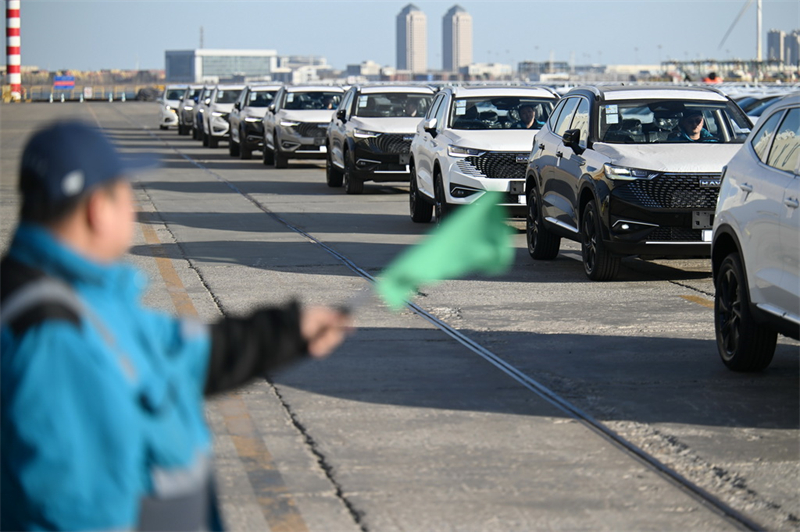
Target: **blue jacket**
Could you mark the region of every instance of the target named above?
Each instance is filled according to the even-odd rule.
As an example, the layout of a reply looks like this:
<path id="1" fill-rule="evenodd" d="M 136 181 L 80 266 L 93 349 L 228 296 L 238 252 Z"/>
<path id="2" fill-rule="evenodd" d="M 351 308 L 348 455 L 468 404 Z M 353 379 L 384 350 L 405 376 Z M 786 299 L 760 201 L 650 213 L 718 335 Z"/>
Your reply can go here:
<path id="1" fill-rule="evenodd" d="M 88 310 L 77 325 L 64 320 L 47 320 L 17 335 L 5 323 L 0 334 L 1 421 L 2 425 L 0 485 L 3 529 L 135 529 L 142 499 L 156 492 L 159 473 L 189 469 L 210 456 L 211 443 L 203 412 L 203 393 L 211 344 L 207 327 L 144 308 L 140 300 L 147 281 L 144 274 L 124 264 L 102 265 L 83 258 L 36 226 L 19 226 L 8 254 L 17 261 L 35 267 L 70 285 Z"/>

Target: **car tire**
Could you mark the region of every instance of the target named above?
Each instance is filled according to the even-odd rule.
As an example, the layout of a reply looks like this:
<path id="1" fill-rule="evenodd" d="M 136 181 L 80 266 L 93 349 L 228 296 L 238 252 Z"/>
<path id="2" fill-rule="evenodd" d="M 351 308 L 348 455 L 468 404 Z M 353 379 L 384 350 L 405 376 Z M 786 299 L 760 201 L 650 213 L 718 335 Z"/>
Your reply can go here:
<path id="1" fill-rule="evenodd" d="M 558 256 L 561 238 L 553 233 L 544 225 L 541 208 L 541 204 L 538 192 L 534 182 L 528 191 L 527 202 L 526 231 L 526 236 L 528 251 L 532 259 L 539 260 L 553 260 Z"/>
<path id="2" fill-rule="evenodd" d="M 228 141 L 229 155 L 232 157 L 240 157 L 240 143 L 235 142 L 231 136 Z"/>
<path id="3" fill-rule="evenodd" d="M 164 125 L 159 125 L 159 129 L 162 130 L 167 130 L 168 128 L 168 126 Z"/>
<path id="4" fill-rule="evenodd" d="M 589 201 L 584 209 L 581 226 L 581 247 L 583 264 L 587 277 L 594 281 L 609 281 L 615 278 L 619 269 L 621 258 L 610 253 L 606 248 L 602 239 L 599 215 L 594 201 Z"/>
<path id="5" fill-rule="evenodd" d="M 200 140 L 199 130 L 195 127 L 192 127 L 192 131 L 191 132 L 193 141 L 194 140 Z"/>
<path id="6" fill-rule="evenodd" d="M 432 221 L 434 210 L 434 206 L 424 198 L 419 191 L 415 169 L 411 164 L 410 169 L 409 198 L 409 208 L 411 220 L 416 223 L 428 223 Z"/>
<path id="7" fill-rule="evenodd" d="M 216 149 L 219 145 L 219 137 L 214 136 L 213 134 L 209 134 L 208 137 L 208 147 L 214 149 Z"/>
<path id="8" fill-rule="evenodd" d="M 182 125 L 184 124 L 179 124 L 178 127 L 178 135 L 180 135 L 182 136 L 187 134 L 186 126 Z"/>
<path id="9" fill-rule="evenodd" d="M 288 168 L 288 157 L 281 152 L 280 148 L 276 147 L 274 154 L 274 167 L 277 169 L 283 169 Z"/>
<path id="10" fill-rule="evenodd" d="M 329 187 L 333 188 L 337 188 L 342 186 L 343 182 L 343 174 L 341 170 L 334 166 L 332 161 L 330 149 L 326 156 L 326 182 Z"/>
<path id="11" fill-rule="evenodd" d="M 735 371 L 750 372 L 760 371 L 768 367 L 774 355 L 777 341 L 777 332 L 766 325 L 757 323 L 751 313 L 748 286 L 741 260 L 737 253 L 732 253 L 723 260 L 719 268 L 715 284 L 714 320 L 718 351 L 723 362 L 728 368 Z"/>
<path id="12" fill-rule="evenodd" d="M 201 135 L 202 145 L 208 148 L 209 144 L 209 135 L 203 130 L 201 131 Z"/>
<path id="13" fill-rule="evenodd" d="M 343 179 L 345 192 L 352 195 L 362 193 L 364 189 L 364 182 L 355 174 L 354 163 L 349 152 L 345 152 L 343 157 L 345 166 Z"/>
<path id="14" fill-rule="evenodd" d="M 262 161 L 265 166 L 270 166 L 274 164 L 274 151 L 265 145 L 262 151 Z"/>
<path id="15" fill-rule="evenodd" d="M 440 171 L 437 170 L 434 176 L 434 186 L 435 200 L 434 209 L 437 223 L 441 223 L 451 212 L 453 207 L 447 203 L 444 189 L 443 180 Z"/>
<path id="16" fill-rule="evenodd" d="M 244 132 L 240 128 L 239 133 L 239 139 L 238 148 L 239 152 L 238 155 L 241 160 L 248 160 L 252 159 L 252 150 L 251 148 L 244 139 L 246 139 Z"/>

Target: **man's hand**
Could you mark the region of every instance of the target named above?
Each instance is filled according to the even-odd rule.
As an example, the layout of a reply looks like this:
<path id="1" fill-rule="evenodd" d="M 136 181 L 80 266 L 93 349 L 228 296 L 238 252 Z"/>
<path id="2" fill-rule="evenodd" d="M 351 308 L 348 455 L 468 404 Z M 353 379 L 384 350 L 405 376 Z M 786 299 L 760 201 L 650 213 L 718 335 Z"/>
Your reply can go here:
<path id="1" fill-rule="evenodd" d="M 302 335 L 307 342 L 309 354 L 315 358 L 321 358 L 330 354 L 344 339 L 346 335 L 352 332 L 353 325 L 351 316 L 345 312 L 325 307 L 310 307 L 301 311 L 301 320 L 300 327 Z"/>

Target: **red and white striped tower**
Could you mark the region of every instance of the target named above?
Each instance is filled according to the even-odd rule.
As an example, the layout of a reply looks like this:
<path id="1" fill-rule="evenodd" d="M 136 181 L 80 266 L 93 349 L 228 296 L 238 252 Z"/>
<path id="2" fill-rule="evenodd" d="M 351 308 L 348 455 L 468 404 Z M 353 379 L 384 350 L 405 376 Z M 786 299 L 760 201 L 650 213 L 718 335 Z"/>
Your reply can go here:
<path id="1" fill-rule="evenodd" d="M 21 84 L 21 78 L 20 33 L 20 0 L 7 0 L 7 30 L 6 34 L 7 38 L 7 76 L 11 91 L 11 99 L 18 102 L 21 98 L 22 93 Z"/>

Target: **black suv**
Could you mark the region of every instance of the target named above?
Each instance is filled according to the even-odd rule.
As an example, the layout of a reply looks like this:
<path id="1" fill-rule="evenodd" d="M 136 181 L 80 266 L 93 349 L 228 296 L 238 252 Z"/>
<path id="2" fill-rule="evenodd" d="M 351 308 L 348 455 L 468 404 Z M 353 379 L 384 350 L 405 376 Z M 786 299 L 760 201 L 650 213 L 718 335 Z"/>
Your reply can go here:
<path id="1" fill-rule="evenodd" d="M 733 101 L 719 91 L 701 87 L 619 87 L 579 87 L 566 94 L 553 111 L 544 127 L 536 134 L 526 173 L 527 232 L 528 250 L 533 259 L 550 260 L 557 256 L 561 237 L 581 242 L 584 270 L 590 279 L 601 281 L 614 279 L 622 256 L 664 257 L 668 258 L 709 256 L 713 221 L 722 169 L 740 147 L 751 128 L 750 121 Z"/>

